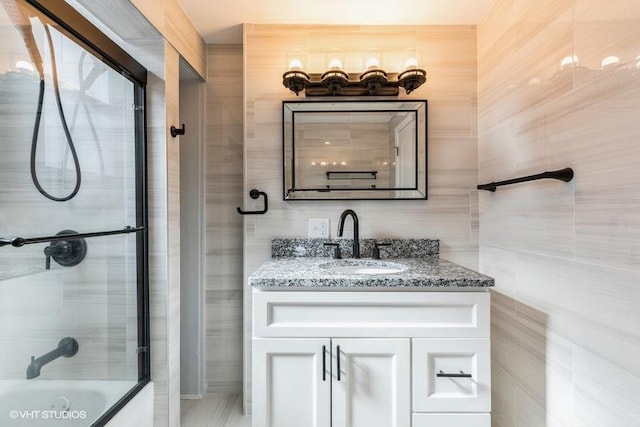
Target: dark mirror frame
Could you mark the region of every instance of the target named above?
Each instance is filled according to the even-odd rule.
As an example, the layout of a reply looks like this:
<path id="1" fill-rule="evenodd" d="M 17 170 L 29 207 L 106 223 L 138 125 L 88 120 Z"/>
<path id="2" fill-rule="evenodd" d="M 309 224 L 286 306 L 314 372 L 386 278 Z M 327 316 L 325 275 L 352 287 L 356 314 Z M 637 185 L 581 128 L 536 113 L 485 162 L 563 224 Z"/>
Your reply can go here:
<path id="1" fill-rule="evenodd" d="M 282 142 L 283 188 L 283 200 L 288 201 L 333 200 L 424 200 L 428 199 L 427 190 L 428 127 L 427 100 L 402 99 L 392 100 L 354 100 L 282 101 Z M 417 154 L 416 159 L 416 181 L 415 186 L 408 188 L 358 188 L 354 189 L 344 188 L 295 188 L 295 132 L 296 114 L 303 113 L 330 113 L 397 112 L 411 112 L 415 113 L 416 127 Z"/>

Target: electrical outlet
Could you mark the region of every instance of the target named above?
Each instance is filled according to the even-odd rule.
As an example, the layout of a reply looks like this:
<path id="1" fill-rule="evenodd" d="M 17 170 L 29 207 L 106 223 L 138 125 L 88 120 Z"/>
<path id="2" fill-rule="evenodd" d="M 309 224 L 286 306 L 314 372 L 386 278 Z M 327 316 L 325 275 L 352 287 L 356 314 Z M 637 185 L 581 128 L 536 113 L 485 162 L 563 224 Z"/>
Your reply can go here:
<path id="1" fill-rule="evenodd" d="M 309 218 L 308 223 L 308 238 L 329 238 L 329 218 Z"/>

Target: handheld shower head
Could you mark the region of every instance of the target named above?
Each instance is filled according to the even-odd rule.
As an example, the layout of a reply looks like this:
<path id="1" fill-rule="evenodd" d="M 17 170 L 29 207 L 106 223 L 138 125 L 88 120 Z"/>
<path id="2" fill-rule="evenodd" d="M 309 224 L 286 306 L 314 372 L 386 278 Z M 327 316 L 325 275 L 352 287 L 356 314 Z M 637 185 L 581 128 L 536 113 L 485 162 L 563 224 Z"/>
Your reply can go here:
<path id="1" fill-rule="evenodd" d="M 23 39 L 31 60 L 35 67 L 39 75 L 41 80 L 44 80 L 44 72 L 43 61 L 39 51 L 32 31 L 32 27 L 27 10 L 16 1 L 18 0 L 0 0 L 0 3 L 4 8 L 9 18 L 20 33 Z"/>
<path id="2" fill-rule="evenodd" d="M 72 199 L 78 193 L 81 183 L 81 173 L 79 161 L 71 133 L 66 120 L 60 94 L 60 90 L 57 71 L 54 45 L 49 26 L 46 21 L 31 12 L 29 7 L 19 0 L 0 0 L 0 3 L 5 10 L 9 18 L 21 35 L 31 59 L 40 77 L 38 101 L 36 114 L 31 143 L 30 164 L 30 169 L 32 180 L 37 190 L 44 196 L 53 201 L 62 202 Z M 49 48 L 51 63 L 51 78 L 61 123 L 74 164 L 76 175 L 76 180 L 74 188 L 69 194 L 63 197 L 56 197 L 47 192 L 40 184 L 36 169 L 36 154 L 40 125 L 42 114 L 45 89 L 45 80 L 44 65 L 34 36 L 30 19 L 33 15 L 39 18 L 43 25 Z M 94 82 L 97 77 L 92 75 L 90 80 Z M 94 74 L 98 73 L 97 69 Z"/>

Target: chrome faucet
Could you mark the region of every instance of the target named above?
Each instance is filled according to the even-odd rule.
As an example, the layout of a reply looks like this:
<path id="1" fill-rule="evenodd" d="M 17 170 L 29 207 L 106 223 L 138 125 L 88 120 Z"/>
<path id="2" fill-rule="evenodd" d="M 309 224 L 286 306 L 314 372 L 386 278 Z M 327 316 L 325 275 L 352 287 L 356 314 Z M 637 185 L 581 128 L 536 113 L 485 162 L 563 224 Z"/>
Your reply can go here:
<path id="1" fill-rule="evenodd" d="M 350 209 L 346 209 L 348 210 L 343 211 L 341 215 L 339 220 L 338 231 L 338 237 L 342 237 L 343 233 L 345 218 L 350 215 L 353 219 L 353 258 L 360 258 L 359 232 L 359 227 L 358 218 L 355 212 Z"/>

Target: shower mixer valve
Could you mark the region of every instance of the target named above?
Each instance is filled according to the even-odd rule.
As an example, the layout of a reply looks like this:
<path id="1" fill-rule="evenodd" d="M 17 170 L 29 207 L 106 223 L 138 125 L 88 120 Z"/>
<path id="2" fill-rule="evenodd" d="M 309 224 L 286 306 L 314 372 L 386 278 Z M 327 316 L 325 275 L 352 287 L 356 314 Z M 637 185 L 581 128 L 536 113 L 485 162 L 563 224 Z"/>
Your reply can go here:
<path id="1" fill-rule="evenodd" d="M 51 260 L 52 259 L 60 265 L 68 267 L 78 265 L 86 257 L 87 247 L 85 239 L 81 238 L 71 238 L 68 240 L 59 240 L 51 242 L 44 250 L 44 254 L 46 257 L 45 268 L 50 270 Z M 63 230 L 56 234 L 56 236 L 64 236 L 78 234 L 76 231 L 70 230 Z"/>

